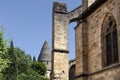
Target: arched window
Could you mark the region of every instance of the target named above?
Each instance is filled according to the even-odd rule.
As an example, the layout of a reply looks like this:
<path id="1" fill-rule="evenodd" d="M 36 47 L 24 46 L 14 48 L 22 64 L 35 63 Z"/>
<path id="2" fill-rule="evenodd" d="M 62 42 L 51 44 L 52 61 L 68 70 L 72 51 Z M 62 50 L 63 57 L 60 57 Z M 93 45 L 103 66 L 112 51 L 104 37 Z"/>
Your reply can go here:
<path id="1" fill-rule="evenodd" d="M 114 18 L 111 14 L 108 14 L 105 19 L 103 23 L 104 31 L 102 35 L 102 42 L 103 48 L 102 46 L 103 50 L 103 57 L 104 59 L 103 60 L 104 64 L 102 65 L 107 66 L 109 66 L 110 65 L 118 62 L 118 44 L 117 31 L 117 27 L 116 22 Z"/>
<path id="2" fill-rule="evenodd" d="M 69 70 L 69 80 L 74 80 L 75 78 L 75 64 L 71 66 Z"/>

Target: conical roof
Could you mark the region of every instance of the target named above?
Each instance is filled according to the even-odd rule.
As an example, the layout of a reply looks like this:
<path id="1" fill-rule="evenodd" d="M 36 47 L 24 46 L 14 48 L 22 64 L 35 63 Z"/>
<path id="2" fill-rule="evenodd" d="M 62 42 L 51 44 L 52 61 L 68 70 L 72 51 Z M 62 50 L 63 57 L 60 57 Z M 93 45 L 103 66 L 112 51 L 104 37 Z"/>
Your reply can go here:
<path id="1" fill-rule="evenodd" d="M 47 40 L 46 40 L 43 45 L 39 56 L 38 59 L 38 61 L 51 61 L 51 52 L 49 44 Z"/>

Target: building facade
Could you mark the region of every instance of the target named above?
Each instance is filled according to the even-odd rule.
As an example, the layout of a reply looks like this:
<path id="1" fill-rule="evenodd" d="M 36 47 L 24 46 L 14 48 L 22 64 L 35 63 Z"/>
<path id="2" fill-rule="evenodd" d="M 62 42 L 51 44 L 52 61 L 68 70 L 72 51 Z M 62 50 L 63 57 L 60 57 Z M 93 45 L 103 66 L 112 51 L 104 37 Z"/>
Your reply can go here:
<path id="1" fill-rule="evenodd" d="M 120 80 L 120 0 L 83 0 L 83 2 L 81 6 L 70 12 L 67 12 L 67 9 L 65 4 L 61 3 L 54 3 L 53 10 L 53 36 L 52 41 L 53 39 L 52 56 L 52 80 L 69 80 L 68 75 L 69 68 L 68 57 L 68 52 L 69 54 L 68 47 L 68 24 L 74 21 L 77 22 L 77 26 L 75 27 L 76 53 L 75 75 L 74 80 Z M 60 73 L 65 74 L 60 76 L 59 75 Z M 58 66 L 61 65 L 63 66 Z"/>

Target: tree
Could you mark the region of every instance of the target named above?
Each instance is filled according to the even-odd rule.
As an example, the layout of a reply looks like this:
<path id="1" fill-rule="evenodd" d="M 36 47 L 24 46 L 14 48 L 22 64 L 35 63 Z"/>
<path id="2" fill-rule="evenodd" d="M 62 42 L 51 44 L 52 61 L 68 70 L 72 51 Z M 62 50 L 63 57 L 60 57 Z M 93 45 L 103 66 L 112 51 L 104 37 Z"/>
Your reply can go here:
<path id="1" fill-rule="evenodd" d="M 45 64 L 41 62 L 36 61 L 34 62 L 33 62 L 31 66 L 33 70 L 39 73 L 39 75 L 45 76 L 47 69 L 46 65 Z"/>
<path id="2" fill-rule="evenodd" d="M 48 78 L 45 76 L 44 76 L 46 72 L 47 68 L 46 68 L 45 64 L 44 64 L 41 62 L 37 62 L 35 57 L 34 55 L 33 60 L 32 62 L 31 56 L 26 54 L 24 51 L 19 48 L 14 48 L 13 41 L 10 42 L 10 47 L 7 47 L 6 45 L 8 41 L 4 39 L 4 33 L 3 29 L 1 30 L 0 31 L 0 80 L 49 80 L 49 78 Z"/>
<path id="3" fill-rule="evenodd" d="M 5 71 L 3 71 L 4 75 L 4 80 L 16 80 L 17 74 L 17 64 L 16 66 L 17 62 L 16 56 L 14 52 L 14 48 L 13 41 L 11 41 L 10 46 L 8 49 L 8 57 L 11 62 L 8 67 L 8 68 L 5 69 Z"/>
<path id="4" fill-rule="evenodd" d="M 31 70 L 31 74 L 26 74 L 22 73 L 17 76 L 17 80 L 51 80 L 49 78 L 45 76 L 41 76 L 35 71 Z"/>
<path id="5" fill-rule="evenodd" d="M 4 40 L 4 34 L 3 27 L 0 31 L 0 79 L 3 77 L 1 73 L 7 66 L 8 68 L 8 65 L 7 64 L 11 62 L 6 58 L 7 47 L 6 44 L 7 44 L 7 40 Z"/>
<path id="6" fill-rule="evenodd" d="M 19 48 L 14 48 L 14 53 L 16 54 L 17 62 L 17 75 L 18 75 L 22 73 L 29 74 L 29 71 L 31 63 L 32 63 L 31 56 L 26 54 L 24 51 Z"/>
<path id="7" fill-rule="evenodd" d="M 30 73 L 32 74 L 28 74 L 22 73 L 18 75 L 17 80 L 42 80 L 39 74 L 36 72 L 32 70 L 30 70 L 31 72 Z"/>
<path id="8" fill-rule="evenodd" d="M 33 58 L 33 62 L 35 62 L 36 61 L 36 57 L 34 56 Z"/>

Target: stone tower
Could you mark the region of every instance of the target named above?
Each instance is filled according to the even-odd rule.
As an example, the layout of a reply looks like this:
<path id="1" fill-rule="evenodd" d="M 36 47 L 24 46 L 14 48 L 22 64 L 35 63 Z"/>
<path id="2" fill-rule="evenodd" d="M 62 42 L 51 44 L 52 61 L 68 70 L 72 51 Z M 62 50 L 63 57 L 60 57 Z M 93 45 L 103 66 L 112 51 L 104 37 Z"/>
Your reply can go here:
<path id="1" fill-rule="evenodd" d="M 43 45 L 39 56 L 38 59 L 38 61 L 42 61 L 44 64 L 45 62 L 45 64 L 47 67 L 47 72 L 46 76 L 50 77 L 51 69 L 51 52 L 49 44 L 47 40 L 46 40 Z"/>
<path id="2" fill-rule="evenodd" d="M 52 25 L 53 23 L 52 28 L 52 73 L 51 77 L 52 75 L 52 80 L 69 80 L 68 76 L 69 77 L 68 73 L 69 75 L 69 67 L 68 52 L 69 54 L 68 47 L 68 27 L 69 23 L 75 21 L 77 22 L 76 19 L 81 13 L 81 6 L 80 6 L 74 10 L 70 11 L 72 12 L 67 12 L 67 8 L 65 3 L 54 2 L 53 7 L 53 21 Z"/>
<path id="3" fill-rule="evenodd" d="M 66 20 L 67 20 L 66 16 L 67 17 L 65 14 L 67 13 L 66 5 L 62 3 L 60 3 L 54 2 L 53 11 L 53 35 L 52 54 L 53 59 L 52 60 L 52 80 L 68 80 L 68 71 L 69 67 L 68 62 L 68 44 L 67 37 L 68 39 L 67 29 L 67 25 L 68 25 Z"/>

